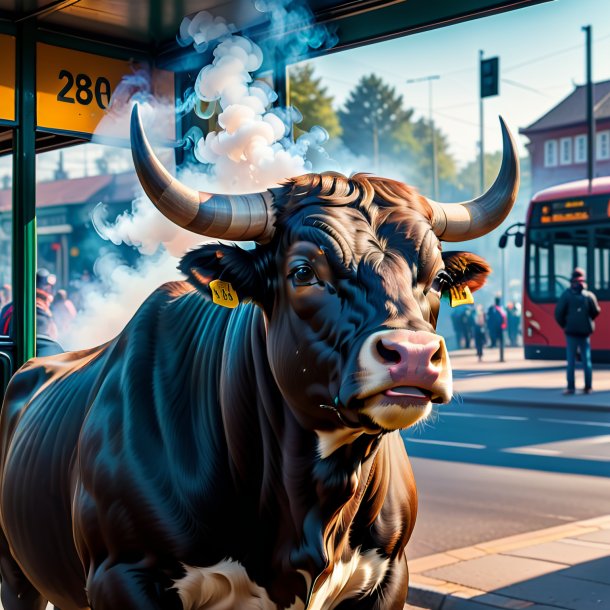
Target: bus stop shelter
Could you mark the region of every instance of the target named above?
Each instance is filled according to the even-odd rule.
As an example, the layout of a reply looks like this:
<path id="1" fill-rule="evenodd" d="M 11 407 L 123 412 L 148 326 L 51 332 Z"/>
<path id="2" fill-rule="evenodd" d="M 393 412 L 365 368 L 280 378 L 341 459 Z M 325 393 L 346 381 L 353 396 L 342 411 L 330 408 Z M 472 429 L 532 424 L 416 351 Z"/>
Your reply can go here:
<path id="1" fill-rule="evenodd" d="M 0 337 L 0 398 L 14 370 L 36 354 L 36 335 L 35 277 L 36 269 L 36 153 L 90 140 L 104 114 L 113 91 L 123 76 L 130 73 L 135 61 L 162 75 L 159 81 L 166 94 L 181 93 L 210 57 L 190 52 L 176 44 L 176 34 L 183 17 L 205 10 L 223 17 L 243 33 L 260 39 L 275 35 L 251 0 L 0 0 L 0 154 L 13 156 L 12 221 L 12 279 L 14 312 L 12 337 Z M 539 3 L 548 0 L 436 0 L 308 0 L 316 22 L 330 25 L 338 37 L 332 48 L 320 50 L 315 53 L 328 53 L 423 31 Z M 271 70 L 280 104 L 286 101 L 285 62 L 277 58 L 264 68 Z M 171 136 L 175 150 L 180 154 L 182 136 L 192 124 L 193 116 L 177 117 Z"/>

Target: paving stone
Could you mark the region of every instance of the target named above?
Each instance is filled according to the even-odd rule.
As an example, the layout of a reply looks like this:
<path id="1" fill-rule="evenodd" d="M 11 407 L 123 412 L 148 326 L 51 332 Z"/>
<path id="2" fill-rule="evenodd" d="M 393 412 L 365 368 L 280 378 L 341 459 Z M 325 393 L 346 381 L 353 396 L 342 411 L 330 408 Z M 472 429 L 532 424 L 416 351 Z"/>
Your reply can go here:
<path id="1" fill-rule="evenodd" d="M 476 545 L 476 547 L 488 553 L 499 553 L 532 545 L 570 537 L 574 538 L 587 533 L 597 531 L 599 528 L 593 526 L 589 527 L 584 527 L 577 523 L 557 526 L 523 534 L 521 534 Z"/>
<path id="2" fill-rule="evenodd" d="M 497 599 L 491 599 L 487 596 L 483 596 L 479 598 L 469 599 L 461 599 L 453 596 L 446 599 L 442 606 L 442 610 L 488 610 L 500 608 L 507 608 L 506 606 L 496 605 Z M 529 604 L 526 610 L 532 610 L 533 606 Z M 552 610 L 560 610 L 556 608 Z M 497 598 L 501 596 L 494 596 Z"/>
<path id="3" fill-rule="evenodd" d="M 577 578 L 583 580 L 607 584 L 610 585 L 610 556 L 584 564 L 575 566 L 561 573 L 572 578 Z"/>
<path id="4" fill-rule="evenodd" d="M 440 579 L 487 591 L 493 591 L 499 588 L 524 581 L 557 571 L 558 564 L 539 560 L 501 555 L 492 555 L 430 570 L 425 572 L 426 576 Z"/>
<path id="5" fill-rule="evenodd" d="M 522 610 L 529 609 L 534 605 L 533 602 L 503 596 L 492 593 L 487 593 L 480 597 L 477 601 L 491 605 L 495 607 L 510 610 Z"/>
<path id="6" fill-rule="evenodd" d="M 585 534 L 577 537 L 578 540 L 582 540 L 594 542 L 605 543 L 610 544 L 610 529 L 603 529 L 597 531 Z"/>
<path id="7" fill-rule="evenodd" d="M 442 589 L 444 592 L 453 591 L 459 588 L 461 586 L 454 583 L 447 583 L 446 581 L 429 577 L 422 574 L 418 574 L 414 576 L 412 574 L 409 580 L 409 587 L 414 588 L 422 586 L 427 587 L 433 587 L 440 590 Z"/>
<path id="8" fill-rule="evenodd" d="M 610 528 L 610 515 L 605 515 L 598 517 L 589 519 L 578 522 L 581 525 L 586 527 L 591 526 L 597 526 L 603 528 Z"/>
<path id="9" fill-rule="evenodd" d="M 608 556 L 609 549 L 586 544 L 578 544 L 561 541 L 555 541 L 505 552 L 506 555 L 536 559 L 558 563 L 559 564 L 571 566 L 585 562 L 588 562 Z"/>
<path id="10" fill-rule="evenodd" d="M 449 565 L 458 562 L 459 559 L 443 553 L 439 553 L 409 561 L 408 564 L 410 574 L 416 574 L 421 573 L 433 568 Z"/>
<path id="11" fill-rule="evenodd" d="M 467 599 L 471 599 L 477 597 L 483 596 L 486 592 L 480 589 L 468 587 L 461 586 L 451 594 L 452 596 Z"/>
<path id="12" fill-rule="evenodd" d="M 564 575 L 568 570 L 561 573 L 556 573 L 518 583 L 510 586 L 499 589 L 496 593 L 507 596 L 514 597 L 569 610 L 604 610 L 610 607 L 610 585 L 576 579 Z"/>
<path id="13" fill-rule="evenodd" d="M 453 557 L 456 557 L 462 560 L 466 560 L 484 556 L 488 554 L 487 553 L 475 547 L 466 547 L 464 548 L 457 549 L 453 550 L 447 551 L 445 553 Z"/>

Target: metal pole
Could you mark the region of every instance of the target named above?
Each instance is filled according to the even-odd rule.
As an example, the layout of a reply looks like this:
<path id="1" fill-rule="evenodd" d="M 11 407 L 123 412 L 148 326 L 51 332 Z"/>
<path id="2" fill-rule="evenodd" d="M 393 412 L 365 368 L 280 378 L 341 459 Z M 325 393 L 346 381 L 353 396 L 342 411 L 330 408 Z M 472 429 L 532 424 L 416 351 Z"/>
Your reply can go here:
<path id="1" fill-rule="evenodd" d="M 479 150 L 480 160 L 480 191 L 482 194 L 485 190 L 485 171 L 484 148 L 484 115 L 482 91 L 480 86 L 479 110 L 480 128 Z M 482 72 L 483 51 L 479 50 L 479 82 L 482 83 L 482 77 L 481 70 Z"/>
<path id="2" fill-rule="evenodd" d="M 13 176 L 13 221 L 12 225 L 13 269 L 13 332 L 12 337 L 16 346 L 16 363 L 18 367 L 35 355 L 36 345 L 36 287 L 35 283 L 36 265 L 36 152 L 35 145 L 36 123 L 36 22 L 32 19 L 16 24 L 16 110 L 17 126 L 14 131 Z"/>
<path id="3" fill-rule="evenodd" d="M 431 191 L 435 200 L 439 199 L 438 159 L 437 142 L 433 114 L 433 92 L 432 81 L 440 79 L 440 75 L 432 75 L 413 79 L 406 79 L 406 84 L 422 82 L 427 80 L 429 87 L 429 121 L 430 131 L 431 153 L 432 168 L 431 183 Z"/>
<path id="4" fill-rule="evenodd" d="M 429 118 L 431 134 L 432 158 L 432 166 L 433 188 L 434 197 L 437 202 L 439 198 L 438 163 L 437 152 L 437 146 L 435 128 L 433 114 L 433 89 L 432 84 L 434 79 L 440 78 L 438 76 L 434 77 L 429 77 L 428 81 L 429 85 Z"/>
<path id="5" fill-rule="evenodd" d="M 506 256 L 505 254 L 506 248 L 502 248 L 502 275 L 501 298 L 503 307 L 506 303 Z"/>
<path id="6" fill-rule="evenodd" d="M 589 25 L 582 28 L 585 33 L 586 39 L 586 67 L 587 89 L 586 101 L 587 105 L 587 123 L 588 127 L 587 150 L 587 166 L 588 172 L 589 190 L 592 190 L 592 181 L 594 177 L 595 165 L 595 128 L 593 84 L 592 75 L 592 55 L 591 26 Z"/>

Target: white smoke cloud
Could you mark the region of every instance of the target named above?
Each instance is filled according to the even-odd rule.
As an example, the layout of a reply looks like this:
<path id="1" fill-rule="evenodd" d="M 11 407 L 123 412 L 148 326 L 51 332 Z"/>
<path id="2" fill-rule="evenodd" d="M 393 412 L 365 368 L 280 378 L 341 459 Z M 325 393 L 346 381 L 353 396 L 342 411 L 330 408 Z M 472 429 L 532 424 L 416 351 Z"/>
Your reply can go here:
<path id="1" fill-rule="evenodd" d="M 196 190 L 231 193 L 260 191 L 275 185 L 283 180 L 313 170 L 307 155 L 313 151 L 319 165 L 315 170 L 334 168 L 321 148 L 329 135 L 320 126 L 292 141 L 292 125 L 302 119 L 295 108 L 272 108 L 278 96 L 266 81 L 254 78 L 253 74 L 263 66 L 263 51 L 254 41 L 235 34 L 236 28 L 222 18 L 201 12 L 183 20 L 177 40 L 183 46 L 191 45 L 201 53 L 213 47 L 213 61 L 199 72 L 192 95 L 178 107 L 179 113 L 207 105 L 207 117 L 217 113 L 218 128 L 196 142 L 193 151 L 199 163 L 179 170 L 178 178 Z M 94 271 L 96 279 L 83 293 L 83 309 L 74 326 L 78 331 L 59 338 L 66 348 L 75 349 L 96 345 L 110 339 L 120 331 L 146 297 L 161 283 L 181 278 L 176 268 L 179 259 L 185 252 L 208 240 L 176 226 L 159 213 L 142 192 L 134 201 L 131 210 L 110 222 L 103 207 L 97 207 L 93 219 L 94 227 L 102 237 L 115 244 L 126 244 L 137 248 L 142 255 L 135 268 L 128 267 L 115 256 L 105 255 L 97 261 Z M 133 103 L 139 103 L 145 129 L 153 144 L 168 139 L 165 130 L 177 108 L 154 96 L 150 71 L 140 70 L 125 78 L 113 95 L 110 111 L 100 127 L 100 134 L 127 133 Z M 265 43 L 265 52 L 276 52 L 272 45 L 281 44 L 284 57 L 302 53 L 308 48 L 332 43 L 326 28 L 312 25 L 313 17 L 307 3 L 292 2 L 290 12 L 287 0 L 256 0 L 255 8 L 267 13 L 277 41 Z M 163 159 L 169 171 L 176 171 Z"/>
<path id="2" fill-rule="evenodd" d="M 177 259 L 166 252 L 161 252 L 154 256 L 142 256 L 135 268 L 130 267 L 122 262 L 116 255 L 110 254 L 103 255 L 96 261 L 94 270 L 95 280 L 80 288 L 81 309 L 73 324 L 59 339 L 64 349 L 72 350 L 89 348 L 106 342 L 116 336 L 133 316 L 140 305 L 162 283 L 181 278 L 176 268 Z"/>

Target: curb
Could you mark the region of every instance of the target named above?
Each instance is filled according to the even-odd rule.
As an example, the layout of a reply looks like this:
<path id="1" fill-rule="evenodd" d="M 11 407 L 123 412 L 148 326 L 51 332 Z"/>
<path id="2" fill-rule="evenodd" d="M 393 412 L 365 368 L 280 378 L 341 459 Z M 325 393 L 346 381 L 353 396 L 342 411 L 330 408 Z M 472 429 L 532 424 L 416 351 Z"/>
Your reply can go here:
<path id="1" fill-rule="evenodd" d="M 435 590 L 418 584 L 419 585 L 409 585 L 407 603 L 411 606 L 415 606 L 422 609 L 429 610 L 441 610 L 443 604 L 448 595 L 446 594 Z"/>
<path id="2" fill-rule="evenodd" d="M 607 528 L 610 523 L 610 515 L 603 515 L 598 517 L 567 523 L 485 542 L 478 543 L 472 546 L 449 550 L 409 561 L 410 581 L 406 607 L 427 610 L 445 610 L 521 609 L 536 605 L 529 601 L 498 594 L 493 592 L 474 589 L 454 583 L 429 577 L 425 575 L 428 570 L 473 559 L 501 554 L 508 551 L 529 547 L 544 543 L 561 540 Z"/>
<path id="3" fill-rule="evenodd" d="M 492 396 L 485 396 L 469 394 L 461 394 L 462 400 L 477 404 L 487 404 L 491 403 L 502 406 L 511 406 L 525 408 L 531 407 L 540 408 L 545 408 L 559 410 L 568 410 L 572 411 L 576 409 L 594 412 L 601 412 L 610 413 L 610 405 L 608 406 L 570 402 L 565 402 L 553 403 L 538 401 L 528 401 L 526 405 L 521 401 L 505 398 L 499 398 Z"/>

